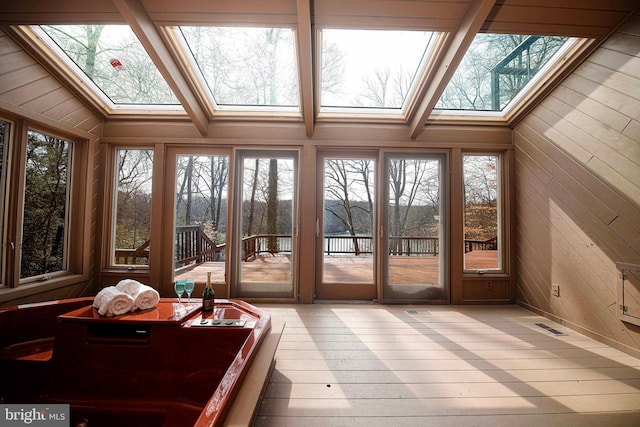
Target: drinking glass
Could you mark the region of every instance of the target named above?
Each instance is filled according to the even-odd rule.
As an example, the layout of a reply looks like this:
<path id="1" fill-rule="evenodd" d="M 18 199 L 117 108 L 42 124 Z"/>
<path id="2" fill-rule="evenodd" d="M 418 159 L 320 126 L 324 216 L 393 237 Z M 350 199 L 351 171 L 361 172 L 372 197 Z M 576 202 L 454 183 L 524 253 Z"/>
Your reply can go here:
<path id="1" fill-rule="evenodd" d="M 181 295 L 184 293 L 185 289 L 185 281 L 183 280 L 177 280 L 174 285 L 174 289 L 178 297 L 179 301 L 179 306 L 181 303 Z"/>
<path id="2" fill-rule="evenodd" d="M 188 295 L 188 304 L 186 305 L 190 306 L 190 298 L 195 286 L 195 280 L 191 278 L 185 280 L 185 284 L 184 288 L 186 292 Z"/>

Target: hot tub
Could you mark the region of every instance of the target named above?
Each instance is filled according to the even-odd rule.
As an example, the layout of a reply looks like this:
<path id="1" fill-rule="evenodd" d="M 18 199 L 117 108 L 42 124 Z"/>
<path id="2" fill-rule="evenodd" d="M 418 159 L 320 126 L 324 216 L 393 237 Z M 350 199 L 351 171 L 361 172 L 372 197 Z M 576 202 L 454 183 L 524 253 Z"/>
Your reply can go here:
<path id="1" fill-rule="evenodd" d="M 3 403 L 43 403 L 70 404 L 73 427 L 75 420 L 86 419 L 89 427 L 104 426 L 195 426 L 200 427 L 221 425 L 263 338 L 271 326 L 271 319 L 268 313 L 240 300 L 216 300 L 215 312 L 203 315 L 198 304 L 179 311 L 175 299 L 162 299 L 156 308 L 113 317 L 101 317 L 91 305 L 93 298 L 80 298 L 0 309 L 0 327 L 3 332 L 0 341 L 0 398 Z"/>

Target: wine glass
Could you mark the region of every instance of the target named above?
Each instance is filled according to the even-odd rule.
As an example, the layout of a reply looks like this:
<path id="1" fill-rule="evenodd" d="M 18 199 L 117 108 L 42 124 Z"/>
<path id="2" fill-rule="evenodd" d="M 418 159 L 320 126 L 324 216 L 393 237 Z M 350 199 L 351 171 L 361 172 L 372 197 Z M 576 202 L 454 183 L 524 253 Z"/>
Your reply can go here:
<path id="1" fill-rule="evenodd" d="M 185 280 L 185 284 L 184 288 L 186 292 L 188 295 L 188 302 L 187 306 L 190 306 L 190 298 L 195 286 L 195 281 L 193 278 L 189 278 Z"/>
<path id="2" fill-rule="evenodd" d="M 185 289 L 185 281 L 183 280 L 177 280 L 174 285 L 174 289 L 178 297 L 178 304 L 181 305 L 181 295 L 184 293 Z"/>

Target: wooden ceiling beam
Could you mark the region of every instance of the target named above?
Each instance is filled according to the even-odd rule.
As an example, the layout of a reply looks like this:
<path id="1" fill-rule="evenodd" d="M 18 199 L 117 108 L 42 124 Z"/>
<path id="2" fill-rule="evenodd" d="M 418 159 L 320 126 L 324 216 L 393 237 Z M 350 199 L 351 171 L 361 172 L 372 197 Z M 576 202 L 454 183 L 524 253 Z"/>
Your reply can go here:
<path id="1" fill-rule="evenodd" d="M 430 70 L 422 90 L 418 95 L 415 109 L 409 115 L 410 137 L 415 140 L 423 130 L 426 122 L 434 107 L 450 80 L 464 56 L 469 46 L 491 12 L 496 0 L 474 0 L 470 5 L 468 10 L 456 31 L 448 36 L 443 47 L 436 58 L 434 67 Z"/>
<path id="2" fill-rule="evenodd" d="M 311 9 L 310 0 L 297 0 L 298 28 L 297 32 L 298 38 L 298 45 L 297 47 L 300 79 L 299 80 L 301 99 L 301 109 L 307 137 L 313 137 L 315 115 L 314 106 L 314 88 L 313 45 L 313 33 L 311 19 Z"/>
<path id="3" fill-rule="evenodd" d="M 198 101 L 188 82 L 181 72 L 164 41 L 139 0 L 113 0 L 114 4 L 133 31 L 176 96 L 201 135 L 206 136 L 209 122 L 206 112 Z"/>

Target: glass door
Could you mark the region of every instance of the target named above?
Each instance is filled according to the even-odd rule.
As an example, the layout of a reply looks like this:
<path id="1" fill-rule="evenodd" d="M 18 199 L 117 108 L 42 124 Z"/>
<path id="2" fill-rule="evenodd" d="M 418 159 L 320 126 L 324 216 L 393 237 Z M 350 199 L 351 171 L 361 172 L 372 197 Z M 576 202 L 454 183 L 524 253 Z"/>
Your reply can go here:
<path id="1" fill-rule="evenodd" d="M 446 256 L 444 218 L 444 166 L 445 155 L 434 154 L 392 153 L 385 156 L 386 202 L 383 214 L 385 225 L 383 244 L 383 301 L 449 301 L 447 281 Z"/>
<path id="2" fill-rule="evenodd" d="M 208 272 L 214 284 L 226 284 L 227 266 L 227 223 L 229 175 L 230 155 L 198 152 L 191 149 L 192 153 L 176 154 L 175 195 L 174 265 L 173 269 L 174 280 L 193 279 L 198 283 L 205 284 Z"/>
<path id="3" fill-rule="evenodd" d="M 376 160 L 377 152 L 344 153 L 329 153 L 319 156 L 319 170 L 323 178 L 319 183 L 318 193 L 322 199 L 318 203 L 319 210 L 317 220 L 317 253 L 319 258 L 317 273 L 316 299 L 369 300 L 377 298 L 376 281 L 376 193 L 375 189 Z"/>
<path id="4" fill-rule="evenodd" d="M 236 211 L 238 216 L 235 248 L 234 253 L 235 278 L 232 282 L 232 297 L 279 298 L 294 298 L 297 237 L 297 153 L 290 151 L 239 151 L 237 158 L 237 181 Z"/>

